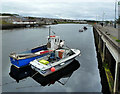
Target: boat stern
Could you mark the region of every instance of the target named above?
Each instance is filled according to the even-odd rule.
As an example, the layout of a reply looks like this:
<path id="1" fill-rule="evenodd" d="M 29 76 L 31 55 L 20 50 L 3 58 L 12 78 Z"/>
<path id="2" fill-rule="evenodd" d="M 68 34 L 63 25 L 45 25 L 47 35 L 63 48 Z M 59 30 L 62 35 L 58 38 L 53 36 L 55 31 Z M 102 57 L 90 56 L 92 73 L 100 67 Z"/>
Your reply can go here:
<path id="1" fill-rule="evenodd" d="M 25 59 L 17 59 L 10 57 L 11 64 L 18 68 L 19 68 L 29 65 L 29 63 L 32 59 L 33 61 L 33 58 Z"/>

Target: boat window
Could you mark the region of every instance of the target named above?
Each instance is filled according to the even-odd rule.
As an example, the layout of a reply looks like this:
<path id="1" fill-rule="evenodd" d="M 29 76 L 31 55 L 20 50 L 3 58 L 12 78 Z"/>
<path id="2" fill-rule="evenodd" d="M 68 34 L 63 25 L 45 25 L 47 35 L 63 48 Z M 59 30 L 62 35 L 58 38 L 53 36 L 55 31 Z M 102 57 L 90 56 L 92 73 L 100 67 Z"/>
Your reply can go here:
<path id="1" fill-rule="evenodd" d="M 50 40 L 52 39 L 48 38 L 48 42 L 52 41 Z"/>
<path id="2" fill-rule="evenodd" d="M 55 38 L 55 43 L 57 41 Z"/>

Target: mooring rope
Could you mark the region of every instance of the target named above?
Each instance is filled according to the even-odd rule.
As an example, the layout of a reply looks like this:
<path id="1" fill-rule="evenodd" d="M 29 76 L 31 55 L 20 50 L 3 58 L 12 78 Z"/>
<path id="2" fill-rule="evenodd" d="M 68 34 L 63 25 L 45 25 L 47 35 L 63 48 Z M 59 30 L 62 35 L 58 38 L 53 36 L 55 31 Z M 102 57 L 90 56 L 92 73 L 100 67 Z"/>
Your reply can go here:
<path id="1" fill-rule="evenodd" d="M 32 76 L 31 77 L 31 78 L 35 76 L 38 72 L 37 72 Z"/>

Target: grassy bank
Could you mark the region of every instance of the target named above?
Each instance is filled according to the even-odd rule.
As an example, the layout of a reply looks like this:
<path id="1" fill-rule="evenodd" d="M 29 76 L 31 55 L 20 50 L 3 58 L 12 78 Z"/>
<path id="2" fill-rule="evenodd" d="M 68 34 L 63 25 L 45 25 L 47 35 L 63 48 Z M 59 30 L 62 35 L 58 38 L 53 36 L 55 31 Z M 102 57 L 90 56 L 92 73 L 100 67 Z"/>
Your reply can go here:
<path id="1" fill-rule="evenodd" d="M 75 24 L 83 24 L 85 23 L 73 22 L 57 22 L 57 24 L 70 24 L 68 23 Z"/>
<path id="2" fill-rule="evenodd" d="M 2 20 L 0 20 L 0 24 L 4 25 L 8 25 L 13 24 Z"/>

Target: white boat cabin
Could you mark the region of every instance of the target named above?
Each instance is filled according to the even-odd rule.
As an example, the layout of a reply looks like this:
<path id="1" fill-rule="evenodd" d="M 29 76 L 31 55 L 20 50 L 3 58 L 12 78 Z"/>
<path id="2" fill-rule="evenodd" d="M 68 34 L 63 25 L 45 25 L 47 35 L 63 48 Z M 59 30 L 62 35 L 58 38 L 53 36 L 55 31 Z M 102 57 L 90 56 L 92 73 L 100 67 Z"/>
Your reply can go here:
<path id="1" fill-rule="evenodd" d="M 50 35 L 52 36 L 48 36 L 47 39 L 48 43 L 47 41 L 47 46 L 48 50 L 55 50 L 64 45 L 65 44 L 61 42 L 60 37 L 61 36 Z M 61 45 L 61 43 L 62 43 L 62 44 Z"/>

